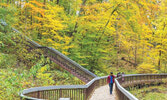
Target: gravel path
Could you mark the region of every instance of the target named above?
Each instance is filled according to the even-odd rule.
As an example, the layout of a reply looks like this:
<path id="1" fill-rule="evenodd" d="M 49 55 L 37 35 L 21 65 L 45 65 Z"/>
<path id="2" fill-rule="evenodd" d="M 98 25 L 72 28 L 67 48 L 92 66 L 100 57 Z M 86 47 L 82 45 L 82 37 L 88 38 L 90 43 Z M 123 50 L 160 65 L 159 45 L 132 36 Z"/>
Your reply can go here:
<path id="1" fill-rule="evenodd" d="M 113 87 L 113 93 L 114 94 L 110 95 L 109 90 L 109 86 L 107 85 L 103 86 L 102 86 L 96 89 L 92 95 L 93 96 L 89 99 L 92 100 L 115 100 L 115 84 Z"/>

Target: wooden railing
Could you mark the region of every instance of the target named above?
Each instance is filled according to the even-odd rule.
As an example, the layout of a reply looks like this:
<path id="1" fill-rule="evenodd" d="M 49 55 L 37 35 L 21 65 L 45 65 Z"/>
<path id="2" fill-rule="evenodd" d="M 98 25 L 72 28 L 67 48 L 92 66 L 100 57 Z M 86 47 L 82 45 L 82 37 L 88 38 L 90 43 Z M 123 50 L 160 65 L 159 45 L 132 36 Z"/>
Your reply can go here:
<path id="1" fill-rule="evenodd" d="M 59 98 L 70 98 L 70 100 L 88 100 L 91 96 L 95 89 L 99 87 L 107 84 L 106 80 L 107 76 L 103 77 L 99 77 L 95 78 L 85 85 L 71 85 L 55 86 L 41 87 L 37 87 L 23 90 L 20 95 L 22 100 L 24 99 L 29 100 L 38 100 L 42 99 L 53 100 L 59 100 Z"/>
<path id="2" fill-rule="evenodd" d="M 95 78 L 85 85 L 75 85 L 61 86 L 57 86 L 39 87 L 27 89 L 22 91 L 21 95 L 22 99 L 25 98 L 25 99 L 34 100 L 46 99 L 51 100 L 57 100 L 60 98 L 70 98 L 70 100 L 89 100 L 89 99 L 96 88 L 107 84 L 107 76 L 103 77 L 99 77 Z M 150 84 L 154 83 L 159 83 L 163 82 L 163 79 L 167 79 L 167 74 L 135 74 L 133 75 L 127 75 L 115 79 L 116 93 L 116 99 L 119 100 L 138 100 L 138 99 L 124 88 L 128 87 L 132 87 L 138 85 Z M 123 79 L 124 77 L 124 81 Z"/>
<path id="3" fill-rule="evenodd" d="M 69 58 L 55 49 L 50 47 L 44 47 L 35 42 L 27 37 L 20 34 L 21 37 L 25 39 L 25 41 L 29 42 L 31 47 L 33 48 L 42 50 L 44 53 L 44 55 L 48 56 L 50 59 L 51 60 L 59 65 L 66 70 L 72 74 L 77 77 L 84 82 L 87 83 L 97 76 L 88 70 L 78 64 L 74 61 Z M 4 20 L 0 19 L 0 24 L 4 25 L 2 26 L 6 26 L 8 25 Z M 14 28 L 12 28 L 13 31 L 17 33 L 21 33 L 19 31 Z"/>
<path id="4" fill-rule="evenodd" d="M 86 83 L 87 83 L 97 76 L 88 70 L 78 64 L 74 61 L 70 59 L 55 49 L 50 47 L 43 47 L 31 40 L 32 41 L 28 41 L 30 44 L 31 42 L 31 45 L 35 46 L 33 47 L 41 50 L 45 53 L 42 53 L 51 59 L 49 60 L 51 60 L 62 67 L 63 68 L 72 74 L 80 79 Z"/>
<path id="5" fill-rule="evenodd" d="M 117 96 L 116 96 L 118 100 L 138 100 L 135 96 L 128 92 L 125 88 L 128 87 L 133 87 L 139 85 L 144 85 L 151 84 L 162 83 L 163 81 L 163 79 L 167 79 L 167 74 L 134 74 L 130 75 L 125 75 L 124 77 L 120 77 L 115 80 L 116 84 L 116 92 Z"/>

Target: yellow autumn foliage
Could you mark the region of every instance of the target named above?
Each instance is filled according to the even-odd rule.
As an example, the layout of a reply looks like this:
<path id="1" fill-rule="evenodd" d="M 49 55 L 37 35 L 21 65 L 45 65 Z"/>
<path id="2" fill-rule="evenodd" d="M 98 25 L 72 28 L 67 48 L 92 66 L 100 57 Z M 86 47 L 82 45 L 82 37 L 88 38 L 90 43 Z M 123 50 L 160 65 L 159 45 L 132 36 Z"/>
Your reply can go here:
<path id="1" fill-rule="evenodd" d="M 50 73 L 47 73 L 48 66 L 44 66 L 42 67 L 38 70 L 37 77 L 38 79 L 44 81 L 41 83 L 40 84 L 44 86 L 50 85 L 54 83 L 53 76 L 52 78 Z"/>
<path id="2" fill-rule="evenodd" d="M 142 73 L 140 74 L 145 73 L 157 73 L 157 70 L 154 68 L 156 67 L 151 64 L 143 63 L 144 64 L 140 64 L 137 68 L 137 73 Z"/>

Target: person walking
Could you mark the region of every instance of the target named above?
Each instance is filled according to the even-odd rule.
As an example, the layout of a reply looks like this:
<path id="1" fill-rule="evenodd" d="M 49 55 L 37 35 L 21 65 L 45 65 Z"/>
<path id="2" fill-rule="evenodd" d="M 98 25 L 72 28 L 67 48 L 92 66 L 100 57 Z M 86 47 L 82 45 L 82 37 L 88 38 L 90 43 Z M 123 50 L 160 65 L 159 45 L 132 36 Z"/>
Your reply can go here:
<path id="1" fill-rule="evenodd" d="M 117 79 L 121 74 L 119 71 L 117 74 Z"/>
<path id="2" fill-rule="evenodd" d="M 124 78 L 125 74 L 126 73 L 122 72 L 122 81 L 123 83 L 125 79 Z"/>
<path id="3" fill-rule="evenodd" d="M 114 81 L 115 77 L 113 74 L 113 72 L 110 72 L 110 74 L 107 79 L 107 83 L 109 84 L 110 90 L 110 94 L 112 94 Z"/>

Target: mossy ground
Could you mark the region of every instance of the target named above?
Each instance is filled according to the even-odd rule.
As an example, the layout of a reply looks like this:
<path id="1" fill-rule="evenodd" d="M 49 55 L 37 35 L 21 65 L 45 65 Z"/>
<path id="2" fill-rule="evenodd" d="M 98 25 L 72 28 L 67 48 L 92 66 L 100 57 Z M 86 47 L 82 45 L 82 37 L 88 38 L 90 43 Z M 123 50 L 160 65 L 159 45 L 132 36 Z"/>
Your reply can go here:
<path id="1" fill-rule="evenodd" d="M 145 87 L 141 89 L 134 89 L 130 91 L 133 95 L 134 95 L 140 100 L 167 100 L 167 84 L 163 84 L 159 86 L 155 86 Z"/>

